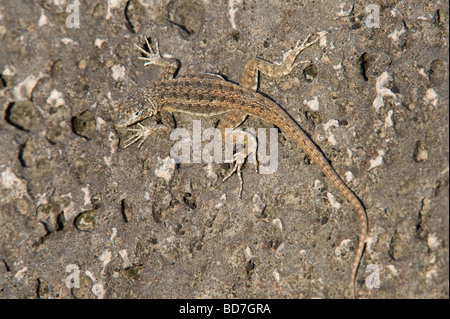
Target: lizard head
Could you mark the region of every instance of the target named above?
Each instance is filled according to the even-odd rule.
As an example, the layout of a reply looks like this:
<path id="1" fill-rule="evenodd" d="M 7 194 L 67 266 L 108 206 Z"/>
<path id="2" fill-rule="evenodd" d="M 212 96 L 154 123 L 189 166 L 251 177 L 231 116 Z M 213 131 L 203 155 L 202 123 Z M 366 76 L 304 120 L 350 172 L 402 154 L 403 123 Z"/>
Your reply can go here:
<path id="1" fill-rule="evenodd" d="M 120 128 L 128 126 L 152 116 L 156 113 L 156 109 L 154 104 L 150 98 L 146 96 L 144 92 L 137 91 L 128 95 L 124 98 L 117 102 L 114 107 L 115 125 Z"/>

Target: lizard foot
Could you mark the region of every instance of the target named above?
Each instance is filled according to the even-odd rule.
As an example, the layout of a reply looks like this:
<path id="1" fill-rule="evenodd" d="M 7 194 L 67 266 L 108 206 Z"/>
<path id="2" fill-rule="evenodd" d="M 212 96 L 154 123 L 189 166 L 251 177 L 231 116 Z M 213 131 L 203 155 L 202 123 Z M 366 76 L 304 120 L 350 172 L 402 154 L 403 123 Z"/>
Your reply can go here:
<path id="1" fill-rule="evenodd" d="M 137 123 L 139 127 L 140 128 L 128 128 L 129 131 L 132 131 L 136 133 L 130 137 L 126 142 L 125 140 L 125 144 L 124 148 L 126 148 L 140 140 L 141 140 L 138 146 L 140 148 L 145 141 L 157 127 L 157 125 L 155 124 L 151 126 L 146 127 L 139 123 Z"/>
<path id="2" fill-rule="evenodd" d="M 222 181 L 224 182 L 225 181 L 235 173 L 236 173 L 239 179 L 239 198 L 242 198 L 243 185 L 242 170 L 243 165 L 244 167 L 244 162 L 242 162 L 235 160 L 235 164 L 232 170 L 224 177 Z M 235 153 L 234 158 L 238 157 L 237 156 Z"/>
<path id="3" fill-rule="evenodd" d="M 156 65 L 163 68 L 164 72 L 162 77 L 168 79 L 172 78 L 178 69 L 179 67 L 179 62 L 172 57 L 165 55 L 166 56 L 161 56 L 158 43 L 155 39 L 155 50 L 153 50 L 147 38 L 143 36 L 144 39 L 148 48 L 148 51 L 135 44 L 135 46 L 146 56 L 137 58 L 145 61 L 144 66 L 152 65 Z"/>
<path id="4" fill-rule="evenodd" d="M 238 177 L 239 181 L 239 198 L 242 198 L 243 186 L 242 169 L 245 163 L 246 159 L 251 158 L 256 163 L 255 168 L 258 173 L 258 163 L 256 155 L 257 151 L 257 142 L 256 137 L 251 134 L 244 133 L 248 138 L 246 144 L 236 144 L 236 151 L 233 155 L 233 162 L 235 163 L 233 169 L 223 178 L 223 182 L 230 178 L 235 172 Z"/>
<path id="5" fill-rule="evenodd" d="M 151 64 L 160 64 L 160 62 L 162 58 L 159 51 L 159 46 L 157 40 L 154 40 L 156 50 L 154 51 L 151 46 L 147 38 L 143 37 L 144 38 L 146 43 L 149 50 L 150 51 L 147 51 L 136 44 L 133 44 L 147 57 L 139 57 L 137 58 L 146 61 L 143 66 L 147 66 Z"/>
<path id="6" fill-rule="evenodd" d="M 295 48 L 291 50 L 297 55 L 304 50 L 309 47 L 318 42 L 326 33 L 319 33 L 319 36 L 315 39 L 311 41 L 312 36 L 314 35 L 310 34 L 302 41 L 299 40 L 296 44 Z M 312 62 L 308 60 L 303 60 L 305 61 L 299 61 L 293 64 L 291 68 L 293 69 L 302 64 L 308 63 Z"/>

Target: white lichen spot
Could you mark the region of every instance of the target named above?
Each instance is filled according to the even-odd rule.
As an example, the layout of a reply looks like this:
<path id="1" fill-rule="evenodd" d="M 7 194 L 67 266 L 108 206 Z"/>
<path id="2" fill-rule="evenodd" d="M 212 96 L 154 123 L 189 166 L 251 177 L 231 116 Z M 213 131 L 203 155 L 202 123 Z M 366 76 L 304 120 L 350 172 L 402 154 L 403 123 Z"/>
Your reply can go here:
<path id="1" fill-rule="evenodd" d="M 22 268 L 21 270 L 17 271 L 17 272 L 14 277 L 19 281 L 24 278 L 26 270 L 27 272 L 28 270 L 28 268 L 26 267 Z"/>
<path id="2" fill-rule="evenodd" d="M 331 145 L 336 145 L 337 143 L 337 141 L 334 135 L 333 133 L 332 135 L 331 128 L 334 127 L 339 127 L 339 123 L 338 120 L 334 119 L 332 119 L 327 122 L 327 123 L 324 124 L 324 131 L 329 134 L 327 139 L 328 141 Z"/>
<path id="3" fill-rule="evenodd" d="M 253 258 L 254 256 L 250 247 L 248 245 L 244 250 L 244 255 L 247 261 L 248 260 L 249 260 Z"/>
<path id="4" fill-rule="evenodd" d="M 427 239 L 427 244 L 430 249 L 431 250 L 435 250 L 440 247 L 440 246 L 442 242 L 443 241 L 439 240 L 436 234 L 437 233 L 429 233 Z"/>
<path id="5" fill-rule="evenodd" d="M 105 270 L 107 265 L 111 262 L 112 256 L 111 250 L 107 249 L 97 258 L 102 262 L 102 266 L 103 268 L 101 273 L 104 274 L 105 274 Z"/>
<path id="6" fill-rule="evenodd" d="M 307 106 L 313 111 L 318 111 L 319 109 L 319 103 L 318 96 L 315 96 L 312 100 L 308 101 L 305 99 L 303 102 L 303 104 Z"/>
<path id="7" fill-rule="evenodd" d="M 328 192 L 327 193 L 327 197 L 330 204 L 334 209 L 339 210 L 341 206 L 341 204 L 337 201 L 332 193 Z"/>
<path id="8" fill-rule="evenodd" d="M 119 255 L 120 255 L 123 261 L 123 263 L 122 267 L 125 268 L 131 267 L 133 266 L 128 257 L 128 254 L 126 249 L 122 249 L 124 250 L 119 251 Z"/>
<path id="9" fill-rule="evenodd" d="M 390 89 L 385 87 L 392 79 L 388 72 L 384 71 L 376 80 L 376 90 L 377 94 L 372 104 L 376 111 L 378 111 L 381 107 L 385 105 L 384 102 L 384 97 L 390 97 L 394 99 L 395 105 L 399 105 L 398 99 L 397 95 L 390 90 Z"/>
<path id="10" fill-rule="evenodd" d="M 64 45 L 76 45 L 80 44 L 78 42 L 66 37 L 64 38 L 62 38 L 61 41 Z"/>
<path id="11" fill-rule="evenodd" d="M 388 36 L 389 38 L 393 40 L 393 42 L 399 42 L 400 38 L 400 36 L 406 32 L 406 30 L 402 24 L 402 28 L 400 29 L 396 29 L 391 33 Z"/>
<path id="12" fill-rule="evenodd" d="M 426 79 L 429 80 L 429 76 L 428 75 L 424 69 L 425 68 L 419 68 L 418 71 L 418 73 Z"/>
<path id="13" fill-rule="evenodd" d="M 323 127 L 324 127 L 324 131 L 327 132 L 329 131 L 331 127 L 339 127 L 339 123 L 338 120 L 334 119 L 329 120 L 327 123 L 325 123 Z"/>
<path id="14" fill-rule="evenodd" d="M 347 148 L 347 154 L 350 160 L 352 159 L 353 153 L 351 149 L 349 148 Z"/>
<path id="15" fill-rule="evenodd" d="M 340 244 L 335 250 L 335 254 L 337 257 L 341 257 L 345 255 L 346 253 L 350 251 L 350 248 L 352 241 L 351 239 L 344 239 Z"/>
<path id="16" fill-rule="evenodd" d="M 91 280 L 93 283 L 93 285 L 91 289 L 92 293 L 99 299 L 103 299 L 105 294 L 105 291 L 102 282 L 99 280 L 98 282 L 93 273 L 87 270 L 85 273 Z"/>
<path id="17" fill-rule="evenodd" d="M 321 32 L 317 32 L 318 36 L 320 37 L 319 44 L 320 47 L 326 47 L 327 43 L 327 37 L 324 35 L 328 33 L 327 31 L 319 31 Z"/>
<path id="18" fill-rule="evenodd" d="M 107 10 L 106 14 L 105 19 L 108 20 L 112 17 L 112 11 L 113 9 L 117 9 L 125 6 L 125 0 L 108 0 L 107 3 Z"/>
<path id="19" fill-rule="evenodd" d="M 279 284 L 281 280 L 280 275 L 278 271 L 278 270 L 275 269 L 272 274 L 276 282 Z"/>
<path id="20" fill-rule="evenodd" d="M 122 80 L 124 79 L 126 74 L 126 70 L 124 66 L 122 65 L 117 64 L 111 67 L 111 74 L 112 78 L 116 81 Z"/>
<path id="21" fill-rule="evenodd" d="M 72 193 L 68 193 L 63 195 L 60 197 L 69 203 L 64 207 L 63 208 L 64 216 L 65 220 L 70 220 L 75 216 L 78 214 L 77 206 L 75 204 L 72 199 Z"/>
<path id="22" fill-rule="evenodd" d="M 41 27 L 42 27 L 48 24 L 48 19 L 46 15 L 45 16 L 45 12 L 44 9 L 41 9 L 41 15 L 38 21 L 38 26 Z"/>
<path id="23" fill-rule="evenodd" d="M 58 89 L 53 89 L 50 94 L 46 101 L 49 105 L 54 107 L 65 106 L 66 104 L 65 102 L 63 93 L 57 90 Z"/>
<path id="24" fill-rule="evenodd" d="M 425 96 L 424 97 L 424 101 L 427 105 L 431 105 L 435 107 L 437 107 L 439 98 L 438 95 L 433 88 L 429 88 L 431 89 L 428 89 Z"/>
<path id="25" fill-rule="evenodd" d="M 168 183 L 171 179 L 175 170 L 176 166 L 176 161 L 172 158 L 169 156 L 162 160 L 159 156 L 158 158 L 158 162 L 155 169 L 155 175 L 158 177 L 162 178 Z"/>
<path id="26" fill-rule="evenodd" d="M 385 119 L 385 129 L 392 127 L 393 127 L 394 123 L 392 119 L 393 114 L 393 110 L 389 110 L 387 115 Z"/>
<path id="27" fill-rule="evenodd" d="M 228 0 L 228 13 L 229 21 L 231 25 L 232 29 L 237 30 L 238 28 L 235 20 L 237 11 L 238 11 L 238 5 L 242 3 L 244 1 L 242 0 Z"/>
<path id="28" fill-rule="evenodd" d="M 117 228 L 113 227 L 112 229 L 112 233 L 110 237 L 110 241 L 113 242 L 118 233 L 118 232 Z"/>
<path id="29" fill-rule="evenodd" d="M 378 236 L 368 236 L 366 239 L 366 249 L 369 253 L 373 252 L 375 246 L 378 242 Z"/>
<path id="30" fill-rule="evenodd" d="M 92 205 L 91 204 L 91 199 L 90 186 L 88 183 L 86 186 L 81 188 L 81 190 L 84 194 L 84 206 Z"/>
<path id="31" fill-rule="evenodd" d="M 334 135 L 332 134 L 330 134 L 327 140 L 328 140 L 329 143 L 334 146 L 337 144 L 337 141 Z"/>
<path id="32" fill-rule="evenodd" d="M 389 271 L 390 269 L 391 274 L 396 277 L 398 277 L 399 274 L 398 271 L 395 266 L 390 264 L 391 265 L 386 265 L 385 269 L 386 267 Z"/>
<path id="33" fill-rule="evenodd" d="M 314 182 L 313 186 L 315 190 L 321 192 L 323 190 L 324 186 L 324 185 L 321 180 L 317 179 Z"/>
<path id="34" fill-rule="evenodd" d="M 253 214 L 257 215 L 261 215 L 264 211 L 266 207 L 266 204 L 264 203 L 259 195 L 260 194 L 255 194 L 252 199 L 253 204 L 252 209 Z"/>
<path id="35" fill-rule="evenodd" d="M 215 163 L 211 162 L 209 163 L 203 167 L 203 169 L 208 179 L 215 180 L 217 180 L 218 177 L 214 170 L 214 164 Z"/>
<path id="36" fill-rule="evenodd" d="M 94 43 L 94 45 L 100 49 L 101 49 L 102 46 L 105 41 L 106 43 L 106 40 L 101 39 L 97 38 Z"/>
<path id="37" fill-rule="evenodd" d="M 16 101 L 19 100 L 30 100 L 33 91 L 36 85 L 40 79 L 44 77 L 44 75 L 40 73 L 39 74 L 38 76 L 32 75 L 30 75 L 24 80 L 14 87 L 13 92 L 13 97 Z"/>
<path id="38" fill-rule="evenodd" d="M 5 192 L 2 192 L 2 195 L 6 195 L 8 190 L 10 199 L 26 196 L 24 197 L 30 198 L 27 192 L 27 183 L 23 180 L 18 178 L 14 173 L 10 167 L 9 167 L 0 173 L 0 190 L 5 190 Z M 7 196 L 0 196 L 0 204 L 6 203 L 8 199 Z"/>
<path id="39" fill-rule="evenodd" d="M 378 151 L 378 155 L 375 159 L 371 159 L 370 162 L 370 166 L 368 170 L 370 171 L 370 170 L 383 164 L 383 157 L 385 154 L 385 150 L 383 149 Z"/>
<path id="40" fill-rule="evenodd" d="M 437 273 L 436 266 L 434 266 L 425 274 L 425 278 L 428 285 L 429 283 L 429 285 L 433 283 L 433 278 L 437 277 Z"/>
<path id="41" fill-rule="evenodd" d="M 14 66 L 6 65 L 3 70 L 2 75 L 3 76 L 14 76 L 16 74 L 16 70 Z"/>
<path id="42" fill-rule="evenodd" d="M 107 124 L 105 120 L 104 120 L 100 117 L 96 117 L 96 128 L 98 131 L 102 131 L 103 129 L 106 125 Z"/>
<path id="43" fill-rule="evenodd" d="M 283 226 L 281 220 L 278 218 L 274 219 L 273 218 L 272 224 L 274 225 L 275 229 L 279 230 L 279 231 L 281 234 L 283 230 Z"/>
<path id="44" fill-rule="evenodd" d="M 343 17 L 349 16 L 353 10 L 354 7 L 353 3 L 341 2 L 339 5 L 339 10 L 336 14 L 338 18 Z"/>
<path id="45" fill-rule="evenodd" d="M 335 68 L 337 78 L 341 81 L 344 80 L 344 71 L 342 65 L 342 63 L 340 63 L 336 65 L 333 65 L 334 70 Z"/>
<path id="46" fill-rule="evenodd" d="M 214 207 L 216 209 L 221 209 L 219 208 L 223 207 L 227 200 L 227 198 L 226 194 L 223 194 L 219 200 L 220 201 L 216 203 Z"/>
<path id="47" fill-rule="evenodd" d="M 347 182 L 349 183 L 354 179 L 354 175 L 353 174 L 351 171 L 346 171 L 344 175 Z"/>

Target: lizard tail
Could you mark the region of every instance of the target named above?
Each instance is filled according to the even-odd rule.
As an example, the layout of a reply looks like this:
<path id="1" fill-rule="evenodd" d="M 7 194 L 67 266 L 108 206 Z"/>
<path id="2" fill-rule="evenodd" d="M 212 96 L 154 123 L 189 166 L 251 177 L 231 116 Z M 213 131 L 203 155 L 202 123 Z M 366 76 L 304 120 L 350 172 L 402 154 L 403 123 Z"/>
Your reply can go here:
<path id="1" fill-rule="evenodd" d="M 355 209 L 360 219 L 360 234 L 358 247 L 353 264 L 350 285 L 353 296 L 356 300 L 357 295 L 356 290 L 356 280 L 359 267 L 364 253 L 368 227 L 368 219 L 365 208 L 360 200 L 357 196 L 345 183 L 331 165 L 325 156 L 318 147 L 300 127 L 288 114 L 280 110 L 277 115 L 278 115 L 277 121 L 273 120 L 279 128 L 290 136 L 308 155 L 319 167 L 325 175 L 333 184 L 337 189 Z"/>

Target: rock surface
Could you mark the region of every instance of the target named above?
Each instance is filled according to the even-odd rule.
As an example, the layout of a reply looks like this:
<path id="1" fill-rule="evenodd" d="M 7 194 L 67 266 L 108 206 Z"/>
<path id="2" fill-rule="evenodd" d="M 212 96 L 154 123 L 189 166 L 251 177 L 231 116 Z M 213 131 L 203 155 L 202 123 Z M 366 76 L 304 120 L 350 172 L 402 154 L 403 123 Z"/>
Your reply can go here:
<path id="1" fill-rule="evenodd" d="M 348 296 L 348 284 L 360 227 L 357 214 L 298 147 L 281 132 L 278 136 L 278 168 L 274 174 L 259 175 L 250 164 L 245 166 L 243 196 L 240 200 L 237 176 L 221 182 L 231 167 L 227 164 L 192 163 L 161 166 L 161 159 L 168 159 L 173 142 L 163 133 L 150 137 L 139 150 L 136 144 L 123 150 L 120 146 L 131 135 L 126 129 L 115 130 L 112 105 L 125 94 L 158 79 L 161 70 L 155 66 L 144 67 L 134 44 L 144 45 L 141 35 L 158 40 L 160 51 L 176 57 L 183 63 L 179 75 L 204 72 L 219 73 L 237 83 L 246 60 L 257 56 L 274 62 L 309 33 L 328 31 L 320 43 L 304 51 L 299 60 L 310 60 L 283 79 L 270 79 L 262 75 L 259 90 L 285 108 L 321 148 L 344 179 L 365 204 L 369 218 L 369 235 L 366 252 L 358 276 L 357 291 L 361 298 L 449 298 L 449 103 L 448 76 L 449 24 L 448 3 L 441 1 L 386 1 L 369 14 L 370 1 L 331 1 L 327 6 L 321 1 L 208 1 L 192 0 L 116 1 L 79 1 L 79 5 L 69 7 L 69 1 L 0 1 L 0 298 L 340 298 Z M 177 126 L 192 130 L 192 115 L 176 115 Z M 242 125 L 249 128 L 272 127 L 269 123 L 250 117 Z M 202 128 L 214 127 L 218 118 L 202 119 Z"/>

